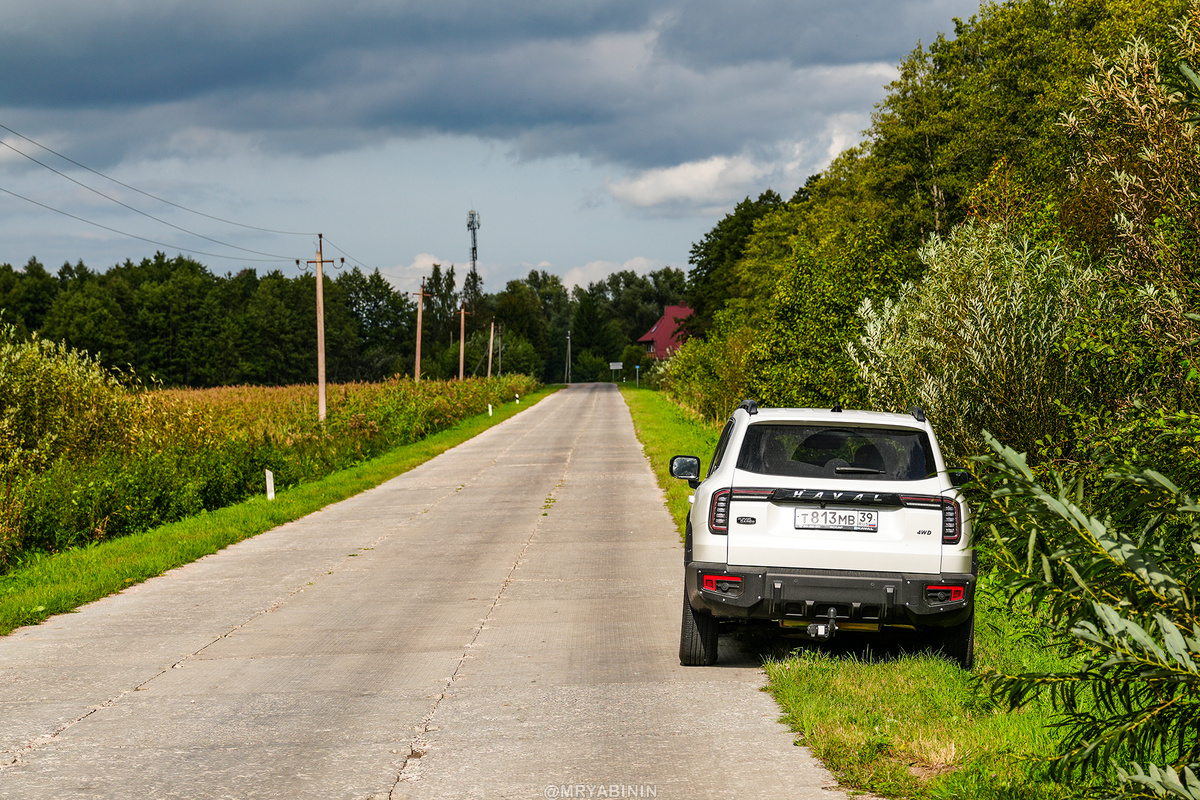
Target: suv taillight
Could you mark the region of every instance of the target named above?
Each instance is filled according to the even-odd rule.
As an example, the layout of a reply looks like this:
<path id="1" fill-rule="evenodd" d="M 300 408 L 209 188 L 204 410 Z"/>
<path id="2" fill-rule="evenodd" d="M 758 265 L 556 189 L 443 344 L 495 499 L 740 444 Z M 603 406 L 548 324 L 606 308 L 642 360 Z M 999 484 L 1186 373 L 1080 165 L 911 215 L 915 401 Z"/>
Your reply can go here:
<path id="1" fill-rule="evenodd" d="M 957 544 L 961 541 L 962 533 L 962 512 L 960 506 L 954 499 L 943 498 L 942 502 L 943 512 L 943 525 L 942 538 L 943 544 Z"/>
<path id="2" fill-rule="evenodd" d="M 731 490 L 727 488 L 719 490 L 713 494 L 710 505 L 709 528 L 713 534 L 724 535 L 728 533 L 728 529 L 730 508 Z"/>
<path id="3" fill-rule="evenodd" d="M 705 574 L 701 577 L 703 590 L 715 592 L 732 597 L 740 597 L 742 593 L 742 577 L 738 576 Z"/>
<path id="4" fill-rule="evenodd" d="M 926 587 L 926 601 L 931 604 L 945 603 L 950 602 L 961 602 L 965 597 L 965 587 L 957 585 L 930 585 Z"/>

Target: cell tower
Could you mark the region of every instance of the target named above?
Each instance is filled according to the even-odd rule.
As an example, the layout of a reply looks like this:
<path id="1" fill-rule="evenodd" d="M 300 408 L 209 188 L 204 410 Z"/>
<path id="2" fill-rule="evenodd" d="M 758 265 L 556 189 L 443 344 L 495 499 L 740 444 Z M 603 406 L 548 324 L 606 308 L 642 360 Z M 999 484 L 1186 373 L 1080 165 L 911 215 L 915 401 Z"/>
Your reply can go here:
<path id="1" fill-rule="evenodd" d="M 472 210 L 468 213 L 467 226 L 471 235 L 471 258 L 472 270 L 475 270 L 477 259 L 477 232 L 481 225 L 479 212 Z"/>

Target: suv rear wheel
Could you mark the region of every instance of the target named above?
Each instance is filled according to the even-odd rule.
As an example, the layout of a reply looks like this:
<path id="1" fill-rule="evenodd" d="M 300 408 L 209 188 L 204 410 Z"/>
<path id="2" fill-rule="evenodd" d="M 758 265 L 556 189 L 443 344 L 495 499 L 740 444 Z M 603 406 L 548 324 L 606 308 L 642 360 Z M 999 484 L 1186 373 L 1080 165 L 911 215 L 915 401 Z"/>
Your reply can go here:
<path id="1" fill-rule="evenodd" d="M 680 664 L 684 666 L 710 666 L 716 663 L 718 655 L 718 621 L 712 615 L 692 609 L 685 590 L 683 605 L 679 656 Z"/>

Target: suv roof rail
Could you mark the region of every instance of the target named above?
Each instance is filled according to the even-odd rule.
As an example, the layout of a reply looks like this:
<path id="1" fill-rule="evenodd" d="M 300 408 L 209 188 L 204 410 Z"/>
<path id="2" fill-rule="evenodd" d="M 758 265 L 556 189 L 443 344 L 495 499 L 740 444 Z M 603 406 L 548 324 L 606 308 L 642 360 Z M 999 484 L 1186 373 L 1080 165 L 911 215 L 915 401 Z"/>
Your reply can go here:
<path id="1" fill-rule="evenodd" d="M 909 411 L 909 413 L 916 421 L 924 423 L 926 421 L 926 417 L 922 409 L 918 406 L 913 406 Z"/>
<path id="2" fill-rule="evenodd" d="M 753 399 L 743 399 L 736 408 L 747 410 L 748 414 L 752 416 L 758 413 L 758 401 Z"/>

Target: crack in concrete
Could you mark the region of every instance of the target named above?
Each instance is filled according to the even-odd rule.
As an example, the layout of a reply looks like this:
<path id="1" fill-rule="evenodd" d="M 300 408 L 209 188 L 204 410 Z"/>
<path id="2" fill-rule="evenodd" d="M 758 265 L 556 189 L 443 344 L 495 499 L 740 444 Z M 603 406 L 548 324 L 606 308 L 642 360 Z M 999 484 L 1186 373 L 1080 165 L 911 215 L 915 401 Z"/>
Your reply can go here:
<path id="1" fill-rule="evenodd" d="M 53 742 L 57 737 L 101 711 L 115 706 L 129 694 L 143 690 L 151 683 L 174 669 L 182 668 L 187 661 L 199 655 L 218 642 L 265 615 L 276 610 L 296 595 L 303 591 L 305 587 L 301 586 L 289 592 L 283 597 L 209 642 L 131 688 L 119 692 L 75 719 L 65 723 L 49 734 L 43 735 L 19 748 L 8 763 L 0 764 L 0 773 L 21 763 L 22 758 Z"/>
<path id="2" fill-rule="evenodd" d="M 534 520 L 531 530 L 499 588 L 487 612 L 476 627 L 453 672 L 433 701 L 430 708 L 409 744 L 409 753 L 400 766 L 396 780 L 388 796 L 389 800 L 404 800 L 398 793 L 401 784 L 420 780 L 420 760 L 429 748 L 427 734 L 437 728 L 431 728 L 432 720 L 453 684 L 457 680 L 464 664 L 507 590 L 516 580 L 514 576 L 530 547 L 545 518 L 539 514 Z M 547 496 L 547 500 L 554 497 L 563 485 L 573 459 L 577 445 L 587 426 L 581 424 L 567 453 L 558 481 Z M 518 442 L 514 441 L 504 452 L 473 477 L 472 482 L 497 463 Z M 587 412 L 589 416 L 594 413 L 598 398 L 594 396 Z M 521 440 L 532 434 L 532 430 Z M 540 508 L 533 513 L 541 512 Z"/>

